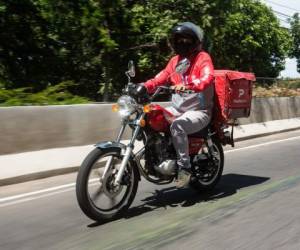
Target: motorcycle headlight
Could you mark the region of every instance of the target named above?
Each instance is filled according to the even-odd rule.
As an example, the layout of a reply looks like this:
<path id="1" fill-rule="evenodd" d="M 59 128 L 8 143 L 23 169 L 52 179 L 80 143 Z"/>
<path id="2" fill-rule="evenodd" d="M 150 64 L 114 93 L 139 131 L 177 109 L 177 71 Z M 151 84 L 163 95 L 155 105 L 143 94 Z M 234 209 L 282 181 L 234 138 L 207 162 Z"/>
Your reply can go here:
<path id="1" fill-rule="evenodd" d="M 125 118 L 129 116 L 135 111 L 137 110 L 138 105 L 134 98 L 133 98 L 129 96 L 124 95 L 119 98 L 117 103 L 118 105 L 119 110 L 119 114 L 120 114 L 122 118 Z"/>

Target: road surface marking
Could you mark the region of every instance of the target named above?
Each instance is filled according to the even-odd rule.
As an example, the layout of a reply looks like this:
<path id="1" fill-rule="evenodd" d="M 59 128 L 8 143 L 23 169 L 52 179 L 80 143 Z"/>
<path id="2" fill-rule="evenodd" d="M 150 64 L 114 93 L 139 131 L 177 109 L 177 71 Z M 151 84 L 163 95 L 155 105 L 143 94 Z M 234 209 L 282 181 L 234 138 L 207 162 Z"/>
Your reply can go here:
<path id="1" fill-rule="evenodd" d="M 233 152 L 241 151 L 243 150 L 250 149 L 263 146 L 269 145 L 273 144 L 278 143 L 300 139 L 300 136 L 296 136 L 298 137 L 293 137 L 285 139 L 273 141 L 259 144 L 249 146 L 235 149 L 231 150 L 227 150 L 224 152 L 225 154 Z"/>
<path id="2" fill-rule="evenodd" d="M 16 204 L 21 203 L 38 199 L 43 198 L 50 196 L 52 196 L 56 194 L 64 193 L 65 192 L 74 191 L 74 188 L 66 188 L 68 189 L 56 191 L 49 193 L 36 196 L 32 197 L 27 197 L 32 194 L 29 193 L 25 194 L 22 198 L 18 198 L 10 199 L 11 200 L 4 202 L 6 203 L 1 203 L 1 200 L 0 203 L 0 208 Z M 10 197 L 9 197 L 7 198 L 12 198 Z M 41 191 L 43 191 L 42 189 Z M 17 199 L 19 200 L 16 200 Z"/>
<path id="3" fill-rule="evenodd" d="M 40 194 L 49 192 L 54 191 L 61 189 L 63 189 L 71 187 L 75 187 L 76 183 L 69 183 L 71 184 L 67 184 L 51 188 L 45 189 L 44 189 L 37 191 L 27 193 L 13 196 L 2 198 L 0 198 L 0 203 L 3 202 L 9 201 L 17 199 L 22 198 L 29 196 Z M 92 179 L 88 182 L 91 183 L 95 182 L 98 180 L 96 179 Z M 72 189 L 73 191 L 73 188 Z"/>
<path id="4" fill-rule="evenodd" d="M 1 197 L 0 202 L 9 201 L 17 199 L 22 198 L 33 195 L 35 195 L 47 192 L 55 191 L 57 190 L 66 188 L 75 186 L 75 183 L 69 183 L 71 184 L 67 184 L 59 186 L 46 189 L 44 189 L 37 191 L 26 193 L 18 195 L 2 198 Z"/>
<path id="5" fill-rule="evenodd" d="M 65 192 L 74 190 L 76 183 L 69 183 L 71 184 L 67 184 L 59 186 L 32 192 L 22 194 L 18 195 L 1 198 L 0 197 L 0 207 L 2 207 L 6 204 L 1 204 L 1 203 L 10 202 L 7 204 L 12 204 L 21 203 L 29 200 L 33 200 L 49 196 L 50 195 L 57 194 Z M 224 153 L 226 154 L 235 152 L 245 150 L 251 149 L 264 146 L 278 143 L 300 139 L 300 136 L 296 136 L 298 137 L 293 137 L 285 139 L 279 140 L 253 145 L 236 149 L 230 150 L 226 150 Z M 26 197 L 38 195 L 39 194 L 43 194 L 29 199 L 23 199 Z M 51 192 L 53 193 L 48 193 Z"/>

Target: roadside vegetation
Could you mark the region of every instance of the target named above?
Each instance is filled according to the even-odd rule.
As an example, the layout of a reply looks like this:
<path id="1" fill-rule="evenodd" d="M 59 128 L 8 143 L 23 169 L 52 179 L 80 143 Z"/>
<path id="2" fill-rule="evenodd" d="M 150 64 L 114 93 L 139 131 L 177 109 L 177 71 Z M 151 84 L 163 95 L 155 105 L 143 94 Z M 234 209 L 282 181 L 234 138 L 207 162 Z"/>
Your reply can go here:
<path id="1" fill-rule="evenodd" d="M 300 79 L 289 79 L 283 80 L 277 79 L 273 84 L 269 85 L 255 83 L 253 89 L 253 96 L 256 97 L 283 97 L 296 96 L 300 96 Z"/>
<path id="2" fill-rule="evenodd" d="M 0 107 L 13 106 L 45 105 L 56 105 L 79 104 L 83 104 L 93 102 L 87 98 L 71 94 L 68 88 L 74 86 L 74 82 L 64 82 L 54 86 L 50 86 L 44 90 L 40 92 L 36 93 L 32 93 L 32 89 L 28 88 L 23 88 L 8 90 L 4 89 L 0 89 Z M 279 97 L 300 96 L 300 79 L 294 79 L 290 80 L 277 80 L 274 84 L 270 85 L 263 85 L 258 83 L 254 83 L 253 88 L 253 97 Z M 118 98 L 116 95 L 114 99 Z"/>
<path id="3" fill-rule="evenodd" d="M 34 93 L 31 88 L 4 89 L 0 89 L 0 106 L 4 107 L 7 106 L 18 106 L 39 105 L 56 105 L 77 104 L 88 103 L 89 101 L 87 98 L 74 95 L 70 93 L 69 88 L 74 86 L 74 82 L 70 82 L 66 81 L 68 82 L 63 82 L 54 86 L 50 86 L 40 92 Z"/>
<path id="4" fill-rule="evenodd" d="M 284 67 L 284 61 L 286 57 L 300 58 L 300 25 L 298 13 L 290 19 L 291 29 L 283 28 L 270 8 L 258 0 L 217 0 L 213 1 L 193 0 L 149 0 L 146 5 L 144 0 L 117 0 L 113 1 L 85 0 L 9 0 L 11 1 L 0 1 L 0 106 L 64 104 L 109 101 L 114 100 L 120 93 L 126 81 L 125 71 L 129 60 L 134 60 L 137 66 L 136 82 L 141 82 L 152 77 L 164 66 L 172 54 L 169 44 L 168 35 L 171 28 L 180 21 L 192 21 L 204 29 L 206 34 L 205 49 L 211 53 L 216 68 L 255 72 L 255 76 L 276 78 Z M 255 91 L 259 96 L 274 87 L 264 87 L 259 83 Z M 291 93 L 282 89 L 281 93 Z M 276 85 L 274 92 L 278 92 Z"/>

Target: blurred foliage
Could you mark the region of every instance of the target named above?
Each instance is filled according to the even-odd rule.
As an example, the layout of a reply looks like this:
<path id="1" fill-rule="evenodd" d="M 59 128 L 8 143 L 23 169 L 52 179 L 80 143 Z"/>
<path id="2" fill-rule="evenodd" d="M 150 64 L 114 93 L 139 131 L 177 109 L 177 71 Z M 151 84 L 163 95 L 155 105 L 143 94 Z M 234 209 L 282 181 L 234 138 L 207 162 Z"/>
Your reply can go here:
<path id="1" fill-rule="evenodd" d="M 297 14 L 296 12 L 290 20 L 291 30 L 291 31 L 293 42 L 293 46 L 290 52 L 290 56 L 293 57 L 295 57 L 297 60 L 297 71 L 300 72 L 300 20 L 298 12 Z"/>
<path id="2" fill-rule="evenodd" d="M 274 85 L 270 86 L 265 85 L 263 86 L 255 84 L 253 91 L 253 96 L 258 97 L 281 97 L 296 96 L 300 96 L 300 79 L 283 79 L 277 80 L 276 78 Z"/>
<path id="3" fill-rule="evenodd" d="M 32 93 L 32 88 L 20 88 L 8 90 L 6 89 L 0 89 L 0 106 L 13 106 L 34 105 L 49 105 L 68 104 L 72 104 L 87 103 L 90 101 L 86 98 L 77 96 L 71 94 L 67 89 L 75 86 L 74 82 L 70 81 L 66 81 L 61 83 L 54 86 L 50 86 L 42 91 L 36 93 Z"/>
<path id="4" fill-rule="evenodd" d="M 300 89 L 300 80 L 299 78 L 297 79 L 281 79 L 277 80 L 276 85 L 280 87 L 283 87 L 291 89 Z"/>
<path id="5" fill-rule="evenodd" d="M 217 68 L 226 68 L 244 71 L 252 71 L 258 76 L 277 77 L 280 71 L 284 69 L 285 59 L 292 45 L 291 37 L 287 29 L 280 27 L 279 22 L 272 10 L 259 1 L 239 0 L 231 1 L 217 1 L 219 7 L 216 9 L 220 11 L 214 20 L 213 27 L 215 27 L 213 36 L 214 46 L 212 53 Z"/>
<path id="6" fill-rule="evenodd" d="M 205 47 L 212 55 L 216 68 L 227 68 L 235 70 L 252 71 L 258 76 L 276 77 L 283 68 L 285 56 L 289 53 L 292 43 L 291 36 L 287 30 L 279 26 L 279 22 L 271 10 L 258 0 L 230 0 L 226 1 L 184 0 L 111 0 L 0 0 L 0 80 L 3 93 L 12 90 L 15 95 L 19 96 L 30 88 L 33 93 L 42 93 L 49 85 L 53 86 L 68 80 L 79 83 L 70 87 L 70 94 L 89 98 L 98 101 L 106 101 L 116 97 L 127 82 L 125 74 L 128 60 L 133 59 L 138 66 L 136 82 L 140 82 L 152 77 L 165 66 L 172 53 L 168 41 L 169 31 L 176 23 L 184 21 L 191 21 L 202 27 L 206 33 Z"/>

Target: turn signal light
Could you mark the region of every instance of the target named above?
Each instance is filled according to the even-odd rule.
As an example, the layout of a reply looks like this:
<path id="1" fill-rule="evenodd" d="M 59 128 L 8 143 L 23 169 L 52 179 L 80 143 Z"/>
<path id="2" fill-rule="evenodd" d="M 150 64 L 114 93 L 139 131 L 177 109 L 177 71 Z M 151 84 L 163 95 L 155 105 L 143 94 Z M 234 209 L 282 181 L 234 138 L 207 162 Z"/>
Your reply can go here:
<path id="1" fill-rule="evenodd" d="M 118 104 L 113 104 L 112 107 L 112 111 L 114 112 L 118 112 L 119 111 L 119 107 Z"/>
<path id="2" fill-rule="evenodd" d="M 151 111 L 152 110 L 150 105 L 145 105 L 143 108 L 144 113 L 150 113 Z"/>
<path id="3" fill-rule="evenodd" d="M 146 123 L 147 122 L 143 119 L 140 120 L 140 125 L 141 127 L 145 127 Z"/>

